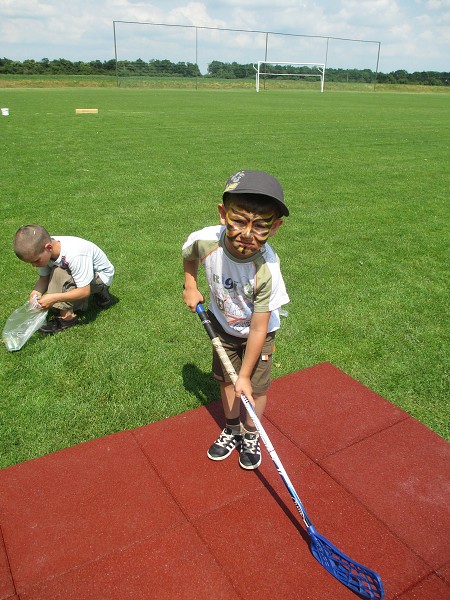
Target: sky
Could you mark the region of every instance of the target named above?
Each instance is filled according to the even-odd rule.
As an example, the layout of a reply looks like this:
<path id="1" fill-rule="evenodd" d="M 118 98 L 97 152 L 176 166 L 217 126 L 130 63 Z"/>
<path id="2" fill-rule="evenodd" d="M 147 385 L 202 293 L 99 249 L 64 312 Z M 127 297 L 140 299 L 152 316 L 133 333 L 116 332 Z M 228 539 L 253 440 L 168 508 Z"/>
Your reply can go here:
<path id="1" fill-rule="evenodd" d="M 386 73 L 402 69 L 409 71 L 450 71 L 450 0 L 207 0 L 201 1 L 159 0 L 0 0 L 0 56 L 19 61 L 64 58 L 71 61 L 114 60 L 136 60 L 166 59 L 176 62 L 197 62 L 203 74 L 211 60 L 244 64 L 265 60 L 275 62 L 324 63 L 333 68 L 368 68 Z"/>

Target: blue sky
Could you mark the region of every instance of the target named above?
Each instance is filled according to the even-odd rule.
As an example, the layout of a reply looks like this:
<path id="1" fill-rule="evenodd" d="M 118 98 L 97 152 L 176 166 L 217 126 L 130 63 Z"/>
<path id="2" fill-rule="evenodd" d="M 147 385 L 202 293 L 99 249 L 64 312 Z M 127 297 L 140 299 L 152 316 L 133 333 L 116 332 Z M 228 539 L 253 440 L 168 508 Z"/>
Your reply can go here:
<path id="1" fill-rule="evenodd" d="M 267 45 L 267 60 L 294 62 L 326 62 L 330 68 L 376 68 L 379 44 L 371 42 L 380 42 L 379 71 L 386 72 L 404 69 L 410 72 L 423 70 L 450 71 L 450 0 L 216 0 L 212 1 L 154 0 L 0 0 L 0 56 L 16 60 L 65 58 L 72 61 L 109 60 L 115 57 L 113 21 L 133 21 L 212 28 L 249 30 L 291 34 L 287 36 L 229 32 L 190 28 L 116 24 L 117 53 L 119 59 L 168 59 L 174 61 L 198 62 L 203 73 L 210 61 L 249 63 L 264 59 Z M 365 42 L 342 41 L 334 38 L 343 38 Z"/>

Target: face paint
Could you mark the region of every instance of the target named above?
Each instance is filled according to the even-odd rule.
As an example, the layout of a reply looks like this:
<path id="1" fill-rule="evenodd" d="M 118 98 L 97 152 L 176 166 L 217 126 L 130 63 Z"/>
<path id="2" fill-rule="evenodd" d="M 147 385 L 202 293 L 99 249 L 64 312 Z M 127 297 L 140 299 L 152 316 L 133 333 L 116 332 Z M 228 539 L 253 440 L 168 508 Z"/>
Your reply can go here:
<path id="1" fill-rule="evenodd" d="M 263 213 L 255 213 L 244 209 L 231 202 L 226 212 L 226 235 L 233 249 L 243 256 L 255 254 L 264 244 L 268 238 L 275 219 L 275 214 L 271 211 Z"/>

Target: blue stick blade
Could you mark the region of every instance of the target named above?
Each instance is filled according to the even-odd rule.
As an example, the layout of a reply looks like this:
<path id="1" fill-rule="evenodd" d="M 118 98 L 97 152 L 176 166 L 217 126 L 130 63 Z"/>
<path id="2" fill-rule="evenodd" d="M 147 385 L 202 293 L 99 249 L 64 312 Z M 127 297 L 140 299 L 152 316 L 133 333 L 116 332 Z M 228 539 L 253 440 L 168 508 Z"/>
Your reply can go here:
<path id="1" fill-rule="evenodd" d="M 375 600 L 382 600 L 384 593 L 383 585 L 381 579 L 377 573 L 354 561 L 340 551 L 325 538 L 316 531 L 312 525 L 308 528 L 311 540 L 311 551 L 313 555 L 326 570 L 347 587 L 364 598 Z"/>

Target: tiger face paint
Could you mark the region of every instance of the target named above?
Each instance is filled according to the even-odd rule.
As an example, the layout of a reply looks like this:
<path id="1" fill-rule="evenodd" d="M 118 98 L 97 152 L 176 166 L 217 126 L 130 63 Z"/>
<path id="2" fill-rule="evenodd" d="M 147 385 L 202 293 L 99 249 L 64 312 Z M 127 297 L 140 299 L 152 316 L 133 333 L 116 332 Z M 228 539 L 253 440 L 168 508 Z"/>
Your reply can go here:
<path id="1" fill-rule="evenodd" d="M 234 203 L 230 203 L 227 209 L 223 209 L 223 223 L 226 227 L 226 235 L 227 247 L 235 256 L 248 258 L 260 250 L 272 232 L 272 228 L 276 220 L 276 216 L 275 212 L 254 213 L 243 208 Z"/>

